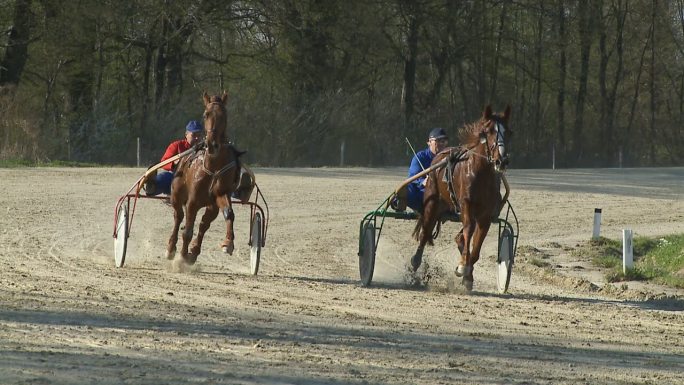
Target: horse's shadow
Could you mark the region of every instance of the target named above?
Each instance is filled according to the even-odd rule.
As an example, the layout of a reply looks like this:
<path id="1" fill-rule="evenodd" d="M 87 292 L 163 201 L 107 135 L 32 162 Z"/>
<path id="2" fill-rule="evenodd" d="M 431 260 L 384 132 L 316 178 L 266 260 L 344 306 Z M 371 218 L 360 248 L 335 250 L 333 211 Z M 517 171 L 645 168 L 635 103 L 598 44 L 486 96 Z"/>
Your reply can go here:
<path id="1" fill-rule="evenodd" d="M 497 298 L 514 300 L 537 301 L 543 301 L 557 303 L 577 303 L 598 304 L 619 306 L 632 307 L 648 310 L 677 311 L 684 311 L 684 299 L 674 298 L 656 299 L 652 299 L 640 301 L 636 300 L 626 300 L 591 298 L 587 298 L 564 296 L 554 296 L 542 294 L 531 294 L 499 293 L 480 291 L 473 291 L 468 295 L 489 298 Z"/>
<path id="2" fill-rule="evenodd" d="M 631 307 L 647 310 L 656 310 L 677 312 L 684 311 L 684 299 L 676 298 L 652 299 L 640 301 L 636 300 L 619 300 L 565 296 L 526 293 L 516 294 L 515 292 L 503 293 L 475 290 L 467 292 L 450 287 L 444 288 L 426 283 L 386 282 L 374 281 L 371 285 L 362 288 L 366 290 L 379 290 L 402 291 L 427 292 L 431 291 L 449 294 L 486 298 L 504 299 L 514 301 L 544 301 L 554 303 L 575 303 L 598 304 Z M 284 279 L 302 282 L 346 286 L 362 286 L 359 280 L 348 278 L 337 278 L 292 276 L 273 274 L 268 278 L 277 279 Z M 220 271 L 195 271 L 196 275 L 220 276 L 241 275 L 236 273 Z M 132 270 L 142 270 L 146 271 L 159 270 L 151 267 L 133 267 Z"/>

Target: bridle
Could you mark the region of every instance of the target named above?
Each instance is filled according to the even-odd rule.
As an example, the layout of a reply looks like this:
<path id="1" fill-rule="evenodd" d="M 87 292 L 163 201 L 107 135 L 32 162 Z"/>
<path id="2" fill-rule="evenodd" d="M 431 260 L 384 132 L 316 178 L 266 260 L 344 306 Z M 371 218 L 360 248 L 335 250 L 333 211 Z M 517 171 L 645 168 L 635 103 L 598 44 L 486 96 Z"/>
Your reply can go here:
<path id="1" fill-rule="evenodd" d="M 222 103 L 220 102 L 214 101 L 207 104 L 204 112 L 203 117 L 205 121 L 206 122 L 207 118 L 207 114 L 209 111 L 210 106 L 217 105 L 215 106 L 219 106 L 220 109 L 222 105 Z M 215 130 L 213 125 L 212 127 L 209 131 L 209 129 L 207 129 L 207 133 L 213 133 Z M 205 128 L 206 126 L 206 124 L 205 123 Z"/>
<path id="2" fill-rule="evenodd" d="M 467 152 L 474 155 L 486 159 L 488 164 L 494 164 L 495 168 L 495 171 L 502 173 L 503 171 L 499 169 L 499 165 L 497 165 L 493 155 L 495 151 L 498 151 L 500 162 L 503 164 L 507 158 L 504 137 L 506 129 L 504 125 L 497 119 L 490 119 L 485 122 L 485 129 L 483 129 L 480 139 L 480 143 L 484 145 L 486 153 L 486 157 L 472 150 L 478 146 L 478 143 L 469 148 Z M 488 127 L 491 122 L 494 122 L 494 129 L 496 133 L 496 140 L 490 144 L 489 141 L 486 127 Z"/>

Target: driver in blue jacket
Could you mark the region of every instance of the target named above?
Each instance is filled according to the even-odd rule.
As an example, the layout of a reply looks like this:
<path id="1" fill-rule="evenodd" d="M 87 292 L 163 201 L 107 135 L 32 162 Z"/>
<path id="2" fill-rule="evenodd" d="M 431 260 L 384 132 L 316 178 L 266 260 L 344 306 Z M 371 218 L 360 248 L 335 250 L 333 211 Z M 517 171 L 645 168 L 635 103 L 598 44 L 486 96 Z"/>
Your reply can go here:
<path id="1" fill-rule="evenodd" d="M 421 172 L 430 166 L 435 155 L 447 147 L 448 141 L 448 137 L 444 129 L 440 127 L 432 129 L 429 133 L 427 143 L 428 147 L 420 151 L 412 158 L 408 173 L 409 178 Z M 392 206 L 399 211 L 403 211 L 402 200 L 406 199 L 406 204 L 415 211 L 422 212 L 423 198 L 427 176 L 423 176 L 413 181 L 406 186 L 406 191 L 398 193 L 398 202 L 394 201 Z"/>

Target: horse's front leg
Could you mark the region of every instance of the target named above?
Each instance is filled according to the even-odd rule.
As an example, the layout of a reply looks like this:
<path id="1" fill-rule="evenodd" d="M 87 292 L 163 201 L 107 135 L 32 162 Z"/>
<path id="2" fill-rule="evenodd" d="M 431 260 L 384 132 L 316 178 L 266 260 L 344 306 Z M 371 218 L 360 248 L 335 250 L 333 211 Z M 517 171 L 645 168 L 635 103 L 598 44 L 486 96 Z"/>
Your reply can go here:
<path id="1" fill-rule="evenodd" d="M 481 250 L 484 240 L 488 233 L 491 223 L 488 218 L 482 221 L 478 221 L 475 227 L 475 231 L 472 238 L 471 262 L 473 266 L 479 259 Z"/>
<path id="2" fill-rule="evenodd" d="M 467 273 L 467 266 L 469 265 L 470 243 L 474 229 L 474 221 L 470 216 L 469 203 L 464 202 L 460 205 L 462 209 L 461 214 L 462 228 L 456 236 L 456 243 L 461 256 L 455 272 L 456 276 L 461 277 Z"/>
<path id="3" fill-rule="evenodd" d="M 193 234 L 194 224 L 199 207 L 198 208 L 194 201 L 189 201 L 186 205 L 186 215 L 185 228 L 182 234 L 182 241 L 181 256 L 187 263 L 192 264 L 196 263 L 197 255 L 192 254 L 188 253 L 188 248 Z"/>
<path id="4" fill-rule="evenodd" d="M 234 234 L 233 230 L 234 214 L 230 197 L 228 195 L 224 195 L 224 196 L 218 199 L 224 204 L 221 204 L 221 211 L 225 220 L 227 228 L 226 232 L 226 236 L 224 240 L 221 245 L 222 251 L 227 254 L 232 255 L 234 248 Z"/>
<path id="5" fill-rule="evenodd" d="M 190 254 L 197 256 L 201 253 L 201 248 L 204 236 L 206 232 L 210 227 L 211 223 L 217 216 L 219 211 L 217 205 L 211 205 L 206 207 L 205 211 L 200 222 L 197 236 L 195 238 L 191 244 L 190 249 Z"/>
<path id="6" fill-rule="evenodd" d="M 455 237 L 455 241 L 460 255 L 457 266 L 456 273 L 457 276 L 461 277 L 463 274 L 465 264 L 464 245 L 464 241 L 463 228 L 461 228 Z"/>
<path id="7" fill-rule="evenodd" d="M 474 279 L 473 274 L 474 270 L 474 266 L 480 258 L 481 249 L 485 238 L 492 223 L 486 220 L 484 221 L 478 221 L 475 225 L 475 227 L 471 242 L 471 250 L 469 254 L 470 263 L 469 264 L 470 268 L 466 270 L 468 274 L 464 276 L 463 280 L 464 284 L 469 291 L 472 290 Z"/>
<path id="8" fill-rule="evenodd" d="M 474 231 L 475 222 L 465 215 L 463 218 L 463 251 L 461 257 L 461 261 L 456 271 L 456 276 L 462 276 L 463 278 L 462 282 L 467 291 L 471 291 L 473 284 L 472 273 L 473 267 L 473 263 L 471 251 L 471 243 Z"/>
<path id="9" fill-rule="evenodd" d="M 173 202 L 174 216 L 174 226 L 170 237 L 167 244 L 166 257 L 167 259 L 171 260 L 175 257 L 176 251 L 176 247 L 178 239 L 178 235 L 179 229 L 184 217 L 183 206 L 180 202 L 175 201 Z"/>

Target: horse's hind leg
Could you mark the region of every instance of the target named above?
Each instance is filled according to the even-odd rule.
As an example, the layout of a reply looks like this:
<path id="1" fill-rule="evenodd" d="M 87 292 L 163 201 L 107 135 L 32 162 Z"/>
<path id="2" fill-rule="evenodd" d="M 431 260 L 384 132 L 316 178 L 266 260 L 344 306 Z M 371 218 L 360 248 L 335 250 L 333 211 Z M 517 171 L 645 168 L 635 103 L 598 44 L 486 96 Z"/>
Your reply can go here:
<path id="1" fill-rule="evenodd" d="M 190 246 L 190 254 L 197 256 L 201 253 L 201 248 L 203 240 L 205 233 L 209 228 L 212 222 L 217 216 L 219 211 L 217 205 L 211 205 L 206 207 L 205 211 L 200 222 L 197 236 L 195 238 L 192 242 Z"/>
<path id="2" fill-rule="evenodd" d="M 419 244 L 415 254 L 411 257 L 411 265 L 414 272 L 419 268 L 422 263 L 422 259 L 424 248 L 427 243 L 432 241 L 432 236 L 434 228 L 437 222 L 437 199 L 433 200 L 428 200 L 425 204 L 424 210 L 419 220 L 420 231 Z"/>
<path id="3" fill-rule="evenodd" d="M 224 195 L 224 196 L 218 200 L 223 200 L 223 204 L 221 210 L 225 220 L 227 228 L 226 232 L 226 236 L 224 240 L 221 245 L 222 251 L 227 254 L 232 255 L 234 248 L 234 232 L 233 230 L 234 214 L 231 201 L 228 195 Z"/>
<path id="4" fill-rule="evenodd" d="M 184 217 L 183 207 L 181 203 L 177 202 L 173 202 L 174 216 L 174 226 L 170 237 L 167 244 L 166 258 L 170 260 L 174 258 L 176 253 L 176 246 L 178 239 L 178 235 L 179 229 Z"/>

